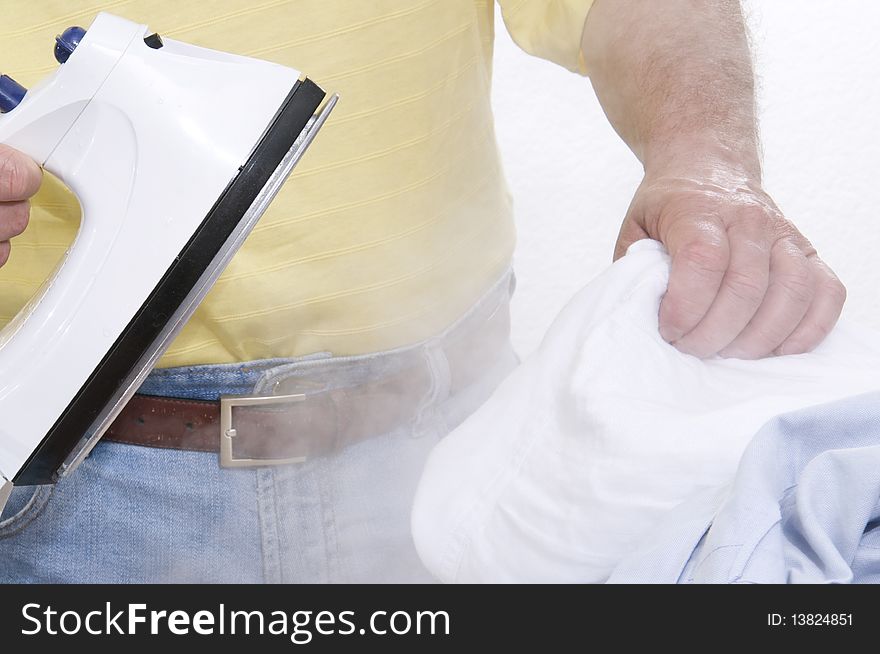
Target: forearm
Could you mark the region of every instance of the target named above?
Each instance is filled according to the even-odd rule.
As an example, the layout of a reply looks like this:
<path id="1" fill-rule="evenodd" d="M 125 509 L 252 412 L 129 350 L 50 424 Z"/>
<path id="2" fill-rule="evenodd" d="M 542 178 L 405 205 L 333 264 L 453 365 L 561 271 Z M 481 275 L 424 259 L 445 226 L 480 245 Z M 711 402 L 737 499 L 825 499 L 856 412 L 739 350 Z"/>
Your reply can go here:
<path id="1" fill-rule="evenodd" d="M 583 52 L 595 91 L 612 125 L 644 165 L 647 174 L 667 174 L 699 167 L 717 167 L 718 161 L 755 181 L 760 181 L 760 163 L 756 121 L 753 66 L 739 0 L 596 0 L 587 20 L 583 41 Z"/>

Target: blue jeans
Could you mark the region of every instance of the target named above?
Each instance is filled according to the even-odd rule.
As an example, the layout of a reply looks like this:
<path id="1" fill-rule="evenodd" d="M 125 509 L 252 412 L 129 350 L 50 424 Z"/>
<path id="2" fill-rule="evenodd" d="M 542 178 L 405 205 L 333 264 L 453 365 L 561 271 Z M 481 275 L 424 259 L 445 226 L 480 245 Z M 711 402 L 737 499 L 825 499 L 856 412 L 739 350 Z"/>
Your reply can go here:
<path id="1" fill-rule="evenodd" d="M 476 382 L 451 394 L 450 373 L 438 344 L 464 325 L 474 326 L 476 316 L 508 310 L 510 274 L 496 284 L 464 318 L 434 340 L 391 352 L 343 358 L 321 355 L 298 359 L 154 370 L 140 393 L 212 400 L 224 394 L 261 394 L 274 382 L 289 375 L 370 375 L 401 352 L 417 350 L 429 364 L 434 385 L 418 408 L 418 418 L 391 431 L 350 446 L 337 455 L 285 466 L 236 469 L 220 468 L 216 454 L 152 448 L 102 441 L 72 475 L 53 487 L 16 488 L 0 519 L 0 582 L 148 583 L 153 582 L 412 582 L 431 581 L 413 549 L 409 527 L 409 510 L 423 464 L 433 444 L 476 409 L 518 362 L 506 338 L 497 361 L 482 371 Z"/>

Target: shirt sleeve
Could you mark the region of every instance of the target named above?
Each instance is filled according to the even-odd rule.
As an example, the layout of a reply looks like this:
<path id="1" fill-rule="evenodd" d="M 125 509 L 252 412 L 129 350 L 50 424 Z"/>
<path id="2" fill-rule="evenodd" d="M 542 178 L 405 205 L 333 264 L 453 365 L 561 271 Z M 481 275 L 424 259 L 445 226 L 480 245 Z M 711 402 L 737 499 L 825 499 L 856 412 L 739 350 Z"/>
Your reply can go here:
<path id="1" fill-rule="evenodd" d="M 514 41 L 526 52 L 559 64 L 572 71 L 584 75 L 588 74 L 581 50 L 581 39 L 587 15 L 594 0 L 498 0 L 505 24 Z"/>

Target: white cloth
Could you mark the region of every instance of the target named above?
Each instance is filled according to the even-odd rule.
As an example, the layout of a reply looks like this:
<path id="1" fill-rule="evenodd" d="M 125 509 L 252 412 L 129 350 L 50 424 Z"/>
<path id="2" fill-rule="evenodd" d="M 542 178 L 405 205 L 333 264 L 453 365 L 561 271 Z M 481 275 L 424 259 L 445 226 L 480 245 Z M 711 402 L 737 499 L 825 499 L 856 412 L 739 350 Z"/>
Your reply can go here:
<path id="1" fill-rule="evenodd" d="M 658 308 L 668 280 L 669 259 L 659 242 L 642 241 L 574 297 L 552 326 L 538 351 L 514 372 L 480 410 L 434 448 L 421 481 L 413 514 L 413 533 L 418 550 L 427 567 L 443 582 L 604 582 L 622 557 L 640 547 L 666 513 L 693 494 L 730 483 L 745 447 L 764 422 L 778 414 L 880 388 L 880 334 L 843 321 L 814 353 L 749 361 L 716 358 L 705 361 L 680 353 L 658 334 Z"/>

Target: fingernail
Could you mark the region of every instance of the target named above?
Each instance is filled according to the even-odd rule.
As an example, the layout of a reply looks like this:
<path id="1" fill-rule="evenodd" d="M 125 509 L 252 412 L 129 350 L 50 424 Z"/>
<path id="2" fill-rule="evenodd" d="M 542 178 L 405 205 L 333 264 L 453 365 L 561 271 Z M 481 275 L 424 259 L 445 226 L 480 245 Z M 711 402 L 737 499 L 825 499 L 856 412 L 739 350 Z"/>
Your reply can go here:
<path id="1" fill-rule="evenodd" d="M 775 354 L 778 356 L 784 356 L 792 354 L 798 351 L 796 347 L 789 343 L 784 343 L 775 350 Z"/>
<path id="2" fill-rule="evenodd" d="M 687 355 L 694 356 L 698 358 L 702 358 L 698 352 L 691 347 L 677 340 L 669 343 L 674 347 L 680 352 Z"/>
<path id="3" fill-rule="evenodd" d="M 760 356 L 748 352 L 739 348 L 734 348 L 730 349 L 724 349 L 717 354 L 722 358 L 729 359 L 750 360 L 754 360 Z"/>
<path id="4" fill-rule="evenodd" d="M 662 339 L 671 344 L 674 344 L 682 335 L 672 328 L 660 324 L 659 331 Z"/>

